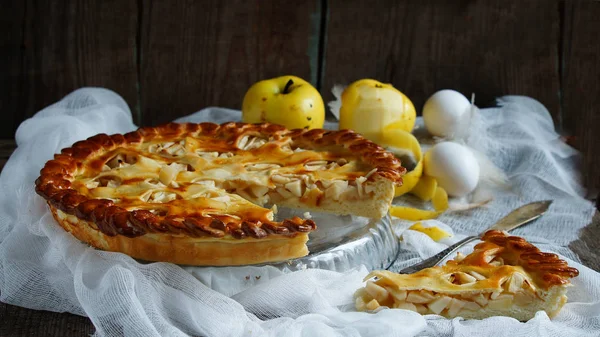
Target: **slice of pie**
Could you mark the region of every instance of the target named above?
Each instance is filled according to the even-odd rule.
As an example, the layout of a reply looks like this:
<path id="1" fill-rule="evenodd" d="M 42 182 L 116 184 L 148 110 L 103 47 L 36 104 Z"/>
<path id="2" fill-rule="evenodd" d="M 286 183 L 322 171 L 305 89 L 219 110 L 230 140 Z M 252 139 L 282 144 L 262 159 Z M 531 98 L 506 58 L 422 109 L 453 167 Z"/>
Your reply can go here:
<path id="1" fill-rule="evenodd" d="M 543 310 L 551 317 L 555 316 L 567 301 L 566 292 L 571 283 L 569 279 L 578 276 L 578 270 L 569 266 L 555 254 L 541 252 L 538 248 L 519 237 L 509 236 L 499 231 L 488 231 L 482 238 L 483 242 L 476 245 L 474 252 L 466 256 L 459 254 L 456 259 L 449 261 L 446 265 L 425 269 L 413 274 L 398 274 L 387 271 L 374 271 L 365 278 L 366 286 L 355 293 L 357 311 L 372 310 L 382 306 L 412 310 L 424 314 L 438 314 L 449 318 L 458 317 L 480 319 L 492 316 L 509 316 L 524 322 L 531 319 L 537 311 Z"/>
<path id="2" fill-rule="evenodd" d="M 195 265 L 235 265 L 279 261 L 306 255 L 308 234 L 317 227 L 313 220 L 296 217 L 279 221 L 275 220 L 276 205 L 375 218 L 382 218 L 387 212 L 394 194 L 394 186 L 401 183 L 401 177 L 405 170 L 394 155 L 352 131 L 290 130 L 271 124 L 248 124 L 231 122 L 220 125 L 210 123 L 194 124 L 174 124 L 140 129 L 124 135 L 97 135 L 63 150 L 44 166 L 36 183 L 36 192 L 47 200 L 53 215 L 60 225 L 79 239 L 101 249 L 122 252 L 139 259 Z"/>

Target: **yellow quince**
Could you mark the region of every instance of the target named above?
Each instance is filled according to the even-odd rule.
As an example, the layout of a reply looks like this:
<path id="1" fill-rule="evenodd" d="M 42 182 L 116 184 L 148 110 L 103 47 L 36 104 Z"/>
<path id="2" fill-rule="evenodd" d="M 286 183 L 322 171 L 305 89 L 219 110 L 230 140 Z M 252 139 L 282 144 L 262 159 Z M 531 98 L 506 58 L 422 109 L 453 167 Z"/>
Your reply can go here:
<path id="1" fill-rule="evenodd" d="M 339 113 L 340 123 L 340 129 L 352 129 L 368 138 L 373 140 L 384 131 L 397 129 L 411 132 L 414 126 L 416 117 L 416 112 L 413 104 L 405 95 L 390 84 L 384 84 L 378 81 L 371 79 L 363 79 L 355 82 L 348 86 L 343 92 L 341 96 L 341 105 Z"/>

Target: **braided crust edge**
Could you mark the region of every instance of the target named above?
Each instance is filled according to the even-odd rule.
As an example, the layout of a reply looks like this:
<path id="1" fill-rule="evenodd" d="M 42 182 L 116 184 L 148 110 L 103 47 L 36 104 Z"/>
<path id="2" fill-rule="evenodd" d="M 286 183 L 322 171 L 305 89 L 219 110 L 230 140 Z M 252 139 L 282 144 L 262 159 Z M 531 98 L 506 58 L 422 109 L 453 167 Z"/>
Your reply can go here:
<path id="1" fill-rule="evenodd" d="M 171 140 L 189 136 L 205 135 L 232 139 L 242 134 L 261 135 L 277 138 L 289 136 L 296 145 L 309 149 L 330 146 L 340 146 L 361 157 L 363 161 L 375 167 L 377 171 L 369 176 L 368 180 L 386 179 L 400 185 L 405 171 L 400 162 L 393 154 L 351 130 L 330 131 L 321 129 L 306 130 L 302 129 L 288 130 L 281 126 L 267 123 L 255 124 L 228 122 L 220 125 L 212 123 L 171 123 L 155 127 L 145 127 L 129 133 L 112 135 L 98 134 L 64 149 L 45 165 L 35 183 L 37 193 L 46 199 L 51 208 L 75 216 L 86 223 L 90 229 L 101 232 L 108 237 L 122 236 L 133 238 L 152 233 L 184 235 L 191 237 L 203 237 L 222 238 L 227 235 L 237 239 L 263 239 L 269 236 L 292 238 L 299 235 L 303 236 L 317 228 L 314 221 L 297 217 L 283 221 L 283 225 L 278 226 L 274 223 L 253 223 L 244 221 L 238 226 L 229 226 L 217 219 L 209 217 L 192 217 L 160 216 L 145 210 L 128 211 L 107 199 L 91 199 L 73 189 L 71 182 L 78 171 L 84 168 L 84 161 L 119 147 L 133 147 L 152 140 Z"/>
<path id="2" fill-rule="evenodd" d="M 521 237 L 507 235 L 504 231 L 490 230 L 485 233 L 481 239 L 483 241 L 474 247 L 474 252 L 465 258 L 461 263 L 472 264 L 481 264 L 485 254 L 493 253 L 503 258 L 507 264 L 522 266 L 534 279 L 539 284 L 547 289 L 555 285 L 564 285 L 570 283 L 570 279 L 578 276 L 579 272 L 576 268 L 568 266 L 567 262 L 559 258 L 556 254 L 543 252 L 538 248 Z"/>
<path id="3" fill-rule="evenodd" d="M 272 236 L 266 239 L 228 240 L 218 240 L 211 238 L 195 238 L 183 235 L 163 234 L 148 234 L 143 236 L 130 238 L 125 236 L 107 236 L 94 229 L 90 223 L 74 216 L 70 216 L 59 210 L 50 206 L 53 217 L 64 229 L 80 240 L 102 250 L 124 253 L 134 258 L 150 261 L 168 262 L 185 265 L 221 266 L 244 265 L 280 261 L 306 256 L 308 252 L 306 245 L 308 238 L 308 233 L 300 233 L 292 238 L 281 236 Z"/>

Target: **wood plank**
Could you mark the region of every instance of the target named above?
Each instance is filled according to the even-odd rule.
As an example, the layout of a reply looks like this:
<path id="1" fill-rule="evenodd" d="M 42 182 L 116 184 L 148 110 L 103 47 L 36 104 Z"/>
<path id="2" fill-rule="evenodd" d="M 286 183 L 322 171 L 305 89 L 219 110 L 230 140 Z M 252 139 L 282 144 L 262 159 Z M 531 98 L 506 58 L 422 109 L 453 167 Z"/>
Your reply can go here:
<path id="1" fill-rule="evenodd" d="M 44 107 L 58 100 L 73 90 L 85 86 L 99 86 L 111 89 L 120 94 L 134 109 L 137 105 L 137 78 L 136 57 L 137 7 L 136 0 L 124 0 L 56 1 L 26 0 L 27 11 L 24 26 L 23 76 L 24 83 L 16 109 L 27 117 Z"/>
<path id="2" fill-rule="evenodd" d="M 600 272 L 600 212 L 596 212 L 591 223 L 580 231 L 579 235 L 579 239 L 570 243 L 568 248 L 575 252 L 582 262 L 582 264 L 596 271 Z"/>
<path id="3" fill-rule="evenodd" d="M 333 0 L 329 2 L 325 71 L 325 84 L 321 92 L 329 91 L 334 84 L 346 84 L 358 79 L 368 77 L 391 83 L 410 97 L 419 113 L 425 100 L 436 91 L 445 88 L 456 89 L 469 97 L 474 91 L 478 106 L 487 106 L 498 96 L 509 94 L 528 95 L 541 101 L 558 121 L 559 112 L 558 46 L 559 26 L 558 3 L 541 0 L 535 1 L 507 0 L 503 1 L 442 1 L 430 0 L 408 1 L 377 0 L 366 2 L 358 0 L 347 1 Z M 333 97 L 328 93 L 324 96 L 328 100 Z"/>
<path id="4" fill-rule="evenodd" d="M 0 4 L 0 31 L 4 32 L 0 36 L 0 112 L 0 137 L 7 138 L 13 137 L 16 128 L 22 119 L 22 113 L 19 109 L 20 100 L 19 97 L 23 83 L 21 75 L 23 50 L 23 33 L 25 13 L 25 3 L 21 1 L 2 1 Z"/>
<path id="5" fill-rule="evenodd" d="M 600 54 L 600 25 L 598 19 L 600 15 L 600 1 L 566 1 L 563 13 L 564 17 L 562 55 L 562 77 L 563 111 L 564 128 L 566 132 L 574 136 L 576 146 L 584 155 L 583 169 L 585 182 L 591 196 L 600 191 L 600 138 L 598 134 L 600 127 L 600 73 L 600 62 L 598 58 Z"/>
<path id="6" fill-rule="evenodd" d="M 317 78 L 316 49 L 309 49 L 309 42 L 313 42 L 318 35 L 320 6 L 317 0 L 295 2 L 267 1 L 240 1 L 236 0 L 216 1 L 195 1 L 177 2 L 161 0 L 157 1 L 143 1 L 142 8 L 141 55 L 141 103 L 144 124 L 156 124 L 168 121 L 180 116 L 189 114 L 208 106 L 219 106 L 239 109 L 245 93 L 251 84 L 262 79 L 289 74 L 294 74 L 315 83 Z"/>
<path id="7" fill-rule="evenodd" d="M 66 313 L 58 313 L 54 312 L 33 310 L 6 304 L 0 302 L 0 336 L 8 336 L 12 337 L 27 336 L 61 337 L 80 336 L 90 336 L 95 333 L 95 328 L 89 318 Z"/>

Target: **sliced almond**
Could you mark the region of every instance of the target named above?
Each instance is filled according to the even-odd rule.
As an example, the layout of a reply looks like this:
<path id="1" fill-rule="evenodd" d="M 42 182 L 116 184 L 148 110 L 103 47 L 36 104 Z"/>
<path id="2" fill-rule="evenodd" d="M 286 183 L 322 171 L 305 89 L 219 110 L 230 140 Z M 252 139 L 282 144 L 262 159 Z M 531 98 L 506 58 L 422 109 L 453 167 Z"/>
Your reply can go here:
<path id="1" fill-rule="evenodd" d="M 198 150 L 200 151 L 196 151 L 196 154 L 201 157 L 207 159 L 212 158 L 216 158 L 220 155 L 219 154 L 218 152 L 206 152 L 202 151 Z"/>
<path id="2" fill-rule="evenodd" d="M 237 146 L 238 148 L 244 150 L 247 145 L 249 140 L 249 136 L 247 135 L 245 135 L 238 141 Z"/>
<path id="3" fill-rule="evenodd" d="M 192 180 L 192 183 L 200 185 L 205 186 L 210 189 L 214 189 L 216 186 L 215 181 L 211 180 Z"/>
<path id="4" fill-rule="evenodd" d="M 276 174 L 278 175 L 273 175 L 272 174 L 271 179 L 275 184 L 279 184 L 284 185 L 288 183 L 293 181 L 293 179 L 286 177 L 282 175 Z"/>
<path id="5" fill-rule="evenodd" d="M 166 203 L 176 199 L 177 195 L 175 193 L 163 191 L 154 191 L 149 197 L 148 202 L 159 203 Z"/>
<path id="6" fill-rule="evenodd" d="M 327 161 L 312 161 L 304 164 L 304 168 L 308 171 L 313 171 L 322 170 L 326 169 L 326 167 L 328 163 Z"/>
<path id="7" fill-rule="evenodd" d="M 237 142 L 237 147 L 242 150 L 246 150 L 246 151 L 258 148 L 267 143 L 267 140 L 265 139 L 254 136 L 245 135 Z"/>
<path id="8" fill-rule="evenodd" d="M 267 143 L 267 140 L 262 138 L 256 137 L 252 137 L 254 138 L 251 138 L 246 146 L 245 150 L 249 150 L 258 148 L 262 146 Z"/>
<path id="9" fill-rule="evenodd" d="M 280 168 L 281 166 L 277 164 L 265 163 L 257 163 L 253 164 L 249 164 L 244 167 L 248 171 L 262 171 L 276 168 Z"/>

